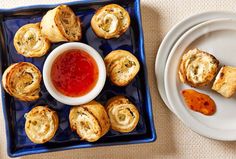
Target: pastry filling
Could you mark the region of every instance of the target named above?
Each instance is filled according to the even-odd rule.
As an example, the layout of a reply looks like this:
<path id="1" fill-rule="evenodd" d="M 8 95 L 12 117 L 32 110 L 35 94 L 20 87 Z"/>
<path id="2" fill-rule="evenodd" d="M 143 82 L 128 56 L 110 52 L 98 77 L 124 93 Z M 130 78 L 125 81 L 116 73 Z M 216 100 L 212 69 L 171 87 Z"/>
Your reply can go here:
<path id="1" fill-rule="evenodd" d="M 28 30 L 24 30 L 26 31 L 19 37 L 19 41 L 17 43 L 19 46 L 22 53 L 32 52 L 36 52 L 41 51 L 45 44 L 45 42 L 40 35 L 41 35 L 39 29 L 33 28 L 29 28 Z"/>
<path id="2" fill-rule="evenodd" d="M 22 67 L 15 67 L 16 69 L 12 71 L 11 77 L 9 82 L 11 85 L 11 92 L 14 94 L 23 95 L 21 96 L 37 94 L 39 91 L 39 87 L 41 79 L 41 77 L 37 70 L 36 70 L 33 68 L 28 66 L 24 66 Z"/>
<path id="3" fill-rule="evenodd" d="M 128 58 L 130 57 L 123 57 L 118 60 L 114 62 L 113 66 L 110 67 L 110 73 L 108 74 L 113 74 L 113 73 L 118 77 L 119 77 L 120 80 L 124 80 L 132 78 L 135 74 L 136 73 L 135 69 L 136 71 L 136 63 L 130 59 Z"/>
<path id="4" fill-rule="evenodd" d="M 210 72 L 212 72 L 215 68 L 216 67 L 213 63 L 212 59 L 211 58 L 206 56 L 206 57 L 203 58 L 202 56 L 198 55 L 198 56 L 196 55 L 194 59 L 195 60 L 187 60 L 185 65 L 187 72 L 186 70 L 186 75 L 188 79 L 190 79 L 195 83 L 200 83 L 204 82 L 205 79 L 208 79 L 209 73 Z"/>
<path id="5" fill-rule="evenodd" d="M 105 15 L 105 16 L 102 23 L 103 24 L 102 27 L 103 30 L 109 33 L 113 33 L 117 30 L 118 26 L 118 19 L 115 15 L 111 14 L 109 14 Z"/>
<path id="6" fill-rule="evenodd" d="M 21 80 L 17 80 L 15 84 L 15 87 L 19 93 L 20 90 L 22 90 L 29 85 L 33 83 L 33 77 L 30 73 L 23 71 L 21 76 Z"/>
<path id="7" fill-rule="evenodd" d="M 42 141 L 51 137 L 49 136 L 52 136 L 52 133 L 54 133 L 55 126 L 53 125 L 55 124 L 52 116 L 54 116 L 49 112 L 43 111 L 39 111 L 41 112 L 35 113 L 30 115 L 30 117 L 27 117 L 30 114 L 26 115 L 27 122 L 27 124 L 26 128 L 28 129 L 27 134 L 32 138 L 35 140 Z"/>
<path id="8" fill-rule="evenodd" d="M 110 8 L 112 9 L 107 9 L 103 11 L 97 16 L 96 20 L 98 23 L 99 28 L 100 28 L 104 31 L 111 34 L 116 32 L 127 27 L 128 23 L 128 20 L 124 18 L 123 12 L 118 8 Z"/>
<path id="9" fill-rule="evenodd" d="M 57 13 L 59 13 L 57 17 L 58 18 L 58 22 L 62 25 L 62 28 L 61 28 L 64 34 L 68 40 L 77 39 L 81 35 L 79 23 L 78 24 L 77 17 L 75 15 L 69 8 L 65 7 L 60 7 L 60 12 Z"/>
<path id="10" fill-rule="evenodd" d="M 125 104 L 121 104 L 123 105 L 114 106 L 109 110 L 109 114 L 111 121 L 111 123 L 116 125 L 116 127 L 122 128 L 127 129 L 125 128 L 133 127 L 135 125 L 136 121 L 136 115 L 131 109 L 130 107 L 129 109 L 129 105 Z"/>
<path id="11" fill-rule="evenodd" d="M 90 115 L 88 115 L 84 113 L 78 112 L 78 116 L 76 120 L 77 124 L 77 130 L 82 138 L 83 140 L 83 138 L 88 139 L 95 139 L 99 137 L 100 133 L 100 128 L 98 123 L 93 121 L 97 121 Z"/>

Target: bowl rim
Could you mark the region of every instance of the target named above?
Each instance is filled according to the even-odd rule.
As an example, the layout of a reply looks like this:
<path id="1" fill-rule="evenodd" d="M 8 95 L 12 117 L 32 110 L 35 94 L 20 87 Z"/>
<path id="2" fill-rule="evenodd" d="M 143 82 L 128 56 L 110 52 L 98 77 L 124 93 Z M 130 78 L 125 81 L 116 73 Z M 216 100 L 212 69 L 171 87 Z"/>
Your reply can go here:
<path id="1" fill-rule="evenodd" d="M 99 94 L 102 90 L 105 84 L 106 78 L 106 69 L 105 64 L 102 57 L 101 56 L 94 48 L 84 43 L 78 42 L 68 42 L 57 47 L 49 54 L 44 63 L 43 70 L 43 81 L 47 90 L 51 96 L 55 98 L 58 101 L 65 104 L 70 105 L 79 105 L 87 103 L 91 101 L 99 95 Z M 51 68 L 53 64 L 53 63 L 58 56 L 64 53 L 69 50 L 73 50 L 74 49 L 79 49 L 84 51 L 90 55 L 95 61 L 98 67 L 98 79 L 96 85 L 86 94 L 82 96 L 76 97 L 70 97 L 63 94 L 55 88 L 54 84 L 52 83 L 51 76 Z"/>

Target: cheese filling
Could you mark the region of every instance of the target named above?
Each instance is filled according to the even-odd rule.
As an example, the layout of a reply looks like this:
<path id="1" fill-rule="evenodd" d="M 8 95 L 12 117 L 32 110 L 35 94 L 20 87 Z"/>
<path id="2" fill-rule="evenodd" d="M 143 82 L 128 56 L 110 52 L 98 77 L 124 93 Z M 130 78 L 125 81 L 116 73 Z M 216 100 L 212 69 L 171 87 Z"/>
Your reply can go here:
<path id="1" fill-rule="evenodd" d="M 130 79 L 129 77 L 132 77 L 134 74 L 136 67 L 137 67 L 135 62 L 131 59 L 128 57 L 123 57 L 121 58 L 114 63 L 112 67 L 111 65 L 111 69 L 109 74 L 113 74 L 113 73 L 117 75 L 121 80 Z"/>
<path id="2" fill-rule="evenodd" d="M 20 47 L 23 53 L 24 51 L 29 52 L 35 51 L 33 52 L 41 51 L 42 47 L 43 49 L 44 43 L 43 39 L 40 38 L 40 34 L 38 29 L 33 28 L 30 28 L 22 35 L 21 39 L 22 45 L 21 43 Z"/>
<path id="3" fill-rule="evenodd" d="M 11 76 L 10 83 L 12 84 L 11 89 L 14 94 L 16 94 L 23 95 L 29 93 L 36 93 L 33 91 L 38 90 L 38 86 L 40 85 L 40 76 L 37 71 L 33 70 L 35 69 L 27 66 L 22 67 L 24 68 L 18 68 L 15 70 L 14 71 Z"/>
<path id="4" fill-rule="evenodd" d="M 133 112 L 132 111 L 129 107 L 130 107 L 130 104 L 122 104 L 120 105 L 111 107 L 109 111 L 109 114 L 112 125 L 113 124 L 120 128 L 125 129 L 132 127 L 133 127 L 136 122 L 136 114 Z"/>
<path id="5" fill-rule="evenodd" d="M 196 56 L 194 59 L 195 60 L 188 59 L 185 66 L 186 68 L 187 78 L 191 79 L 194 83 L 200 83 L 204 82 L 205 78 L 206 80 L 209 75 L 207 74 L 212 71 L 215 67 L 212 63 L 212 59 L 209 57 Z"/>
<path id="6" fill-rule="evenodd" d="M 55 125 L 51 112 L 40 111 L 39 113 L 35 113 L 35 114 L 30 116 L 30 120 L 29 117 L 27 120 L 27 114 L 26 116 L 27 121 L 28 119 L 27 125 L 28 123 L 27 127 L 28 131 L 27 132 L 30 137 L 36 140 L 41 141 L 50 137 L 54 131 L 55 128 L 54 123 Z"/>
<path id="7" fill-rule="evenodd" d="M 95 125 L 98 124 L 93 122 L 95 121 L 91 119 L 91 115 L 90 117 L 87 115 L 83 113 L 78 113 L 78 116 L 76 120 L 77 124 L 77 131 L 79 131 L 82 137 L 83 135 L 83 138 L 92 139 L 97 138 L 99 136 L 100 130 L 98 126 L 99 125 Z"/>
<path id="8" fill-rule="evenodd" d="M 109 14 L 105 15 L 105 16 L 103 20 L 103 30 L 104 30 L 109 33 L 113 33 L 117 30 L 118 26 L 118 18 L 113 14 Z"/>

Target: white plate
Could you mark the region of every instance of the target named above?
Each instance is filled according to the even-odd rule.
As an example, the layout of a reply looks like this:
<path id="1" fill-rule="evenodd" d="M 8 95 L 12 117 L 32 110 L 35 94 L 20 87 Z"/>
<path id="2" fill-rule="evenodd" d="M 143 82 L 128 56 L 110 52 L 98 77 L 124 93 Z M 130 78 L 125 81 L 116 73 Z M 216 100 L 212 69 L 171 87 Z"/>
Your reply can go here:
<path id="1" fill-rule="evenodd" d="M 176 41 L 180 38 L 181 35 L 187 31 L 187 30 L 196 25 L 209 20 L 221 18 L 227 18 L 236 19 L 236 14 L 231 12 L 206 12 L 204 13 L 198 14 L 190 17 L 182 21 L 173 27 L 167 34 L 163 40 L 161 44 L 157 53 L 155 64 L 155 72 L 159 93 L 160 95 L 167 107 L 174 112 L 169 103 L 167 99 L 165 90 L 164 85 L 164 70 L 166 65 L 166 61 L 171 50 Z"/>
<path id="2" fill-rule="evenodd" d="M 197 112 L 188 109 L 184 102 L 180 93 L 180 91 L 187 88 L 192 88 L 188 85 L 184 84 L 180 82 L 177 75 L 179 62 L 182 56 L 183 52 L 193 48 L 198 48 L 207 52 L 211 53 L 219 60 L 221 65 L 227 65 L 236 66 L 236 20 L 228 19 L 221 19 L 204 22 L 194 27 L 189 30 L 177 41 L 172 50 L 167 60 L 164 78 L 165 80 L 165 88 L 168 102 L 181 120 L 189 127 L 196 132 L 204 136 L 220 140 L 236 140 L 236 96 L 229 99 L 225 98 L 209 88 L 207 89 L 197 89 L 197 90 L 206 94 L 213 98 L 217 106 L 217 112 L 211 116 L 207 116 Z"/>

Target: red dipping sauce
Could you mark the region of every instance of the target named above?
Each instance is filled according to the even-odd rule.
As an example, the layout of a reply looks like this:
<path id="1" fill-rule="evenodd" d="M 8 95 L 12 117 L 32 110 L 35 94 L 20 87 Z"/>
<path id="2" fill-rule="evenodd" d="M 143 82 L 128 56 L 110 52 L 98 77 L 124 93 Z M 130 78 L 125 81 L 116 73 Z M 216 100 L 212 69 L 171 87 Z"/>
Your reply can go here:
<path id="1" fill-rule="evenodd" d="M 205 115 L 213 115 L 216 111 L 216 105 L 214 101 L 211 97 L 207 95 L 196 91 L 191 89 L 186 89 L 182 91 L 182 94 L 184 98 L 185 102 L 189 108 L 193 110 L 194 111 L 199 112 Z"/>
<path id="2" fill-rule="evenodd" d="M 77 97 L 82 96 L 86 94 L 92 90 L 96 84 L 98 79 L 98 67 L 95 61 L 92 56 L 91 56 L 86 52 L 82 50 L 76 49 L 72 49 L 74 50 L 69 50 L 63 53 L 57 57 L 52 66 L 51 75 L 52 82 L 54 86 L 58 91 L 67 96 L 73 97 Z"/>

